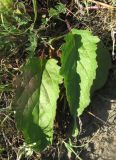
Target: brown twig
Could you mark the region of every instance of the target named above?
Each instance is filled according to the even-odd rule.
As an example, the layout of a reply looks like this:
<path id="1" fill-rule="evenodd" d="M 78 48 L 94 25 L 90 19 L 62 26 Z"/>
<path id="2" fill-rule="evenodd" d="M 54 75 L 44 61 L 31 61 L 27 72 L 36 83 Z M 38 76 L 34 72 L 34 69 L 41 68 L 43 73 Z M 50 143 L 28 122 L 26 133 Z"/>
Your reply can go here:
<path id="1" fill-rule="evenodd" d="M 91 112 L 88 111 L 87 113 L 95 118 L 103 123 L 103 124 L 108 125 L 109 125 L 109 124 L 97 116 Z"/>
<path id="2" fill-rule="evenodd" d="M 70 24 L 66 18 L 65 21 L 65 22 L 69 31 L 71 31 L 72 28 L 71 28 Z"/>
<path id="3" fill-rule="evenodd" d="M 48 14 L 48 10 L 45 8 L 40 8 L 42 9 L 38 9 L 37 12 L 39 14 Z M 33 9 L 27 8 L 27 10 L 26 8 L 27 12 L 32 12 L 30 13 L 34 12 Z"/>

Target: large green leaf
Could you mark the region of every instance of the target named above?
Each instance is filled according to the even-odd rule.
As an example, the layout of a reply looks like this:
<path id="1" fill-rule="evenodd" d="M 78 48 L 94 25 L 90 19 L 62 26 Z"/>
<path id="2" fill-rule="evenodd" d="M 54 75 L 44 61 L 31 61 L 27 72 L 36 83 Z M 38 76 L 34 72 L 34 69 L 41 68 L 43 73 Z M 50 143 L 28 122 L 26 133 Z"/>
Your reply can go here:
<path id="1" fill-rule="evenodd" d="M 61 59 L 62 66 L 61 69 L 61 74 L 63 75 L 64 79 L 64 83 L 66 90 L 67 99 L 70 107 L 70 111 L 73 117 L 80 116 L 83 112 L 90 102 L 91 91 L 92 92 L 96 89 L 100 88 L 104 83 L 108 74 L 108 70 L 110 66 L 110 58 L 108 55 L 105 56 L 104 51 L 106 51 L 100 41 L 98 37 L 94 36 L 93 36 L 91 32 L 86 30 L 81 30 L 73 29 L 69 34 L 65 36 L 65 40 L 66 42 L 62 47 L 61 49 L 63 53 Z M 93 82 L 95 79 L 95 84 L 92 90 Z M 102 80 L 101 84 L 99 84 L 100 78 L 102 78 Z M 102 65 L 101 63 L 103 62 L 97 62 L 100 60 L 104 61 Z M 102 49 L 99 48 L 99 43 L 102 47 Z M 105 62 L 106 58 L 108 58 Z M 100 67 L 97 65 L 101 65 Z M 96 74 L 97 71 L 97 75 Z"/>
<path id="2" fill-rule="evenodd" d="M 24 68 L 23 78 L 19 82 L 16 94 L 15 104 L 16 116 L 17 127 L 22 131 L 26 140 L 27 144 L 32 144 L 33 149 L 37 150 L 41 150 L 45 149 L 46 146 L 52 143 L 53 133 L 53 128 L 56 111 L 56 104 L 59 94 L 59 83 L 60 85 L 62 79 L 59 73 L 59 71 L 60 67 L 57 65 L 57 61 L 53 59 L 48 60 L 48 61 L 44 60 L 40 60 L 36 58 L 32 58 Z"/>

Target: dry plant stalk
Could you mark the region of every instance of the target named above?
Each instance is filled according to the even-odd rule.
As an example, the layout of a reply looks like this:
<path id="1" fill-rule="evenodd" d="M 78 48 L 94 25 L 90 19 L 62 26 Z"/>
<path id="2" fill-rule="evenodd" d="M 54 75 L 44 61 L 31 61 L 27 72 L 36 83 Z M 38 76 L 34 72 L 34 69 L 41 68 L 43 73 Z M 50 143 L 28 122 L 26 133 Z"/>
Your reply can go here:
<path id="1" fill-rule="evenodd" d="M 112 49 L 112 55 L 114 58 L 115 54 L 115 39 L 116 29 L 112 28 L 111 35 L 113 44 Z"/>
<path id="2" fill-rule="evenodd" d="M 97 1 L 93 0 L 88 0 L 86 1 L 91 2 L 97 4 L 99 7 L 99 5 L 103 7 L 103 8 L 116 9 L 116 7 L 114 7 L 110 5 Z"/>

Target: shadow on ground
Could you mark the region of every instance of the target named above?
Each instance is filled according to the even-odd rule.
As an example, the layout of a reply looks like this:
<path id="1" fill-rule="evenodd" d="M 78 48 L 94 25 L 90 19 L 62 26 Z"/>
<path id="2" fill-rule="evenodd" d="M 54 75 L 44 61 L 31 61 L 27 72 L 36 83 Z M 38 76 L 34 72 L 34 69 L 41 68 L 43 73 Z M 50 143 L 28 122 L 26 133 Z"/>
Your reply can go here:
<path id="1" fill-rule="evenodd" d="M 104 88 L 99 91 L 93 96 L 91 105 L 90 106 L 82 117 L 81 119 L 82 119 L 83 128 L 82 132 L 80 136 L 80 140 L 82 145 L 84 144 L 84 149 L 81 153 L 81 156 L 83 160 L 99 160 L 115 160 L 116 156 L 116 151 L 115 153 L 116 145 L 116 79 L 111 75 L 110 80 L 108 80 L 108 82 L 104 87 Z"/>

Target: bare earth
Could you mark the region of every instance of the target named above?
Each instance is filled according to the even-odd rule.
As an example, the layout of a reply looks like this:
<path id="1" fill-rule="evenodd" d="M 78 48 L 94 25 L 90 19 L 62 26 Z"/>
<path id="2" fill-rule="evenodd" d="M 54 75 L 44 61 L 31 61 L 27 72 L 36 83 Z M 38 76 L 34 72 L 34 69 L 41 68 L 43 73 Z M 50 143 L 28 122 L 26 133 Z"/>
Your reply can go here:
<path id="1" fill-rule="evenodd" d="M 101 91 L 98 91 L 94 97 L 90 106 L 90 113 L 88 113 L 82 117 L 83 127 L 84 127 L 81 139 L 81 142 L 87 144 L 85 145 L 85 149 L 82 153 L 81 156 L 83 160 L 116 160 L 116 80 L 113 75 L 113 79 L 111 76 L 109 81 L 108 82 Z"/>

